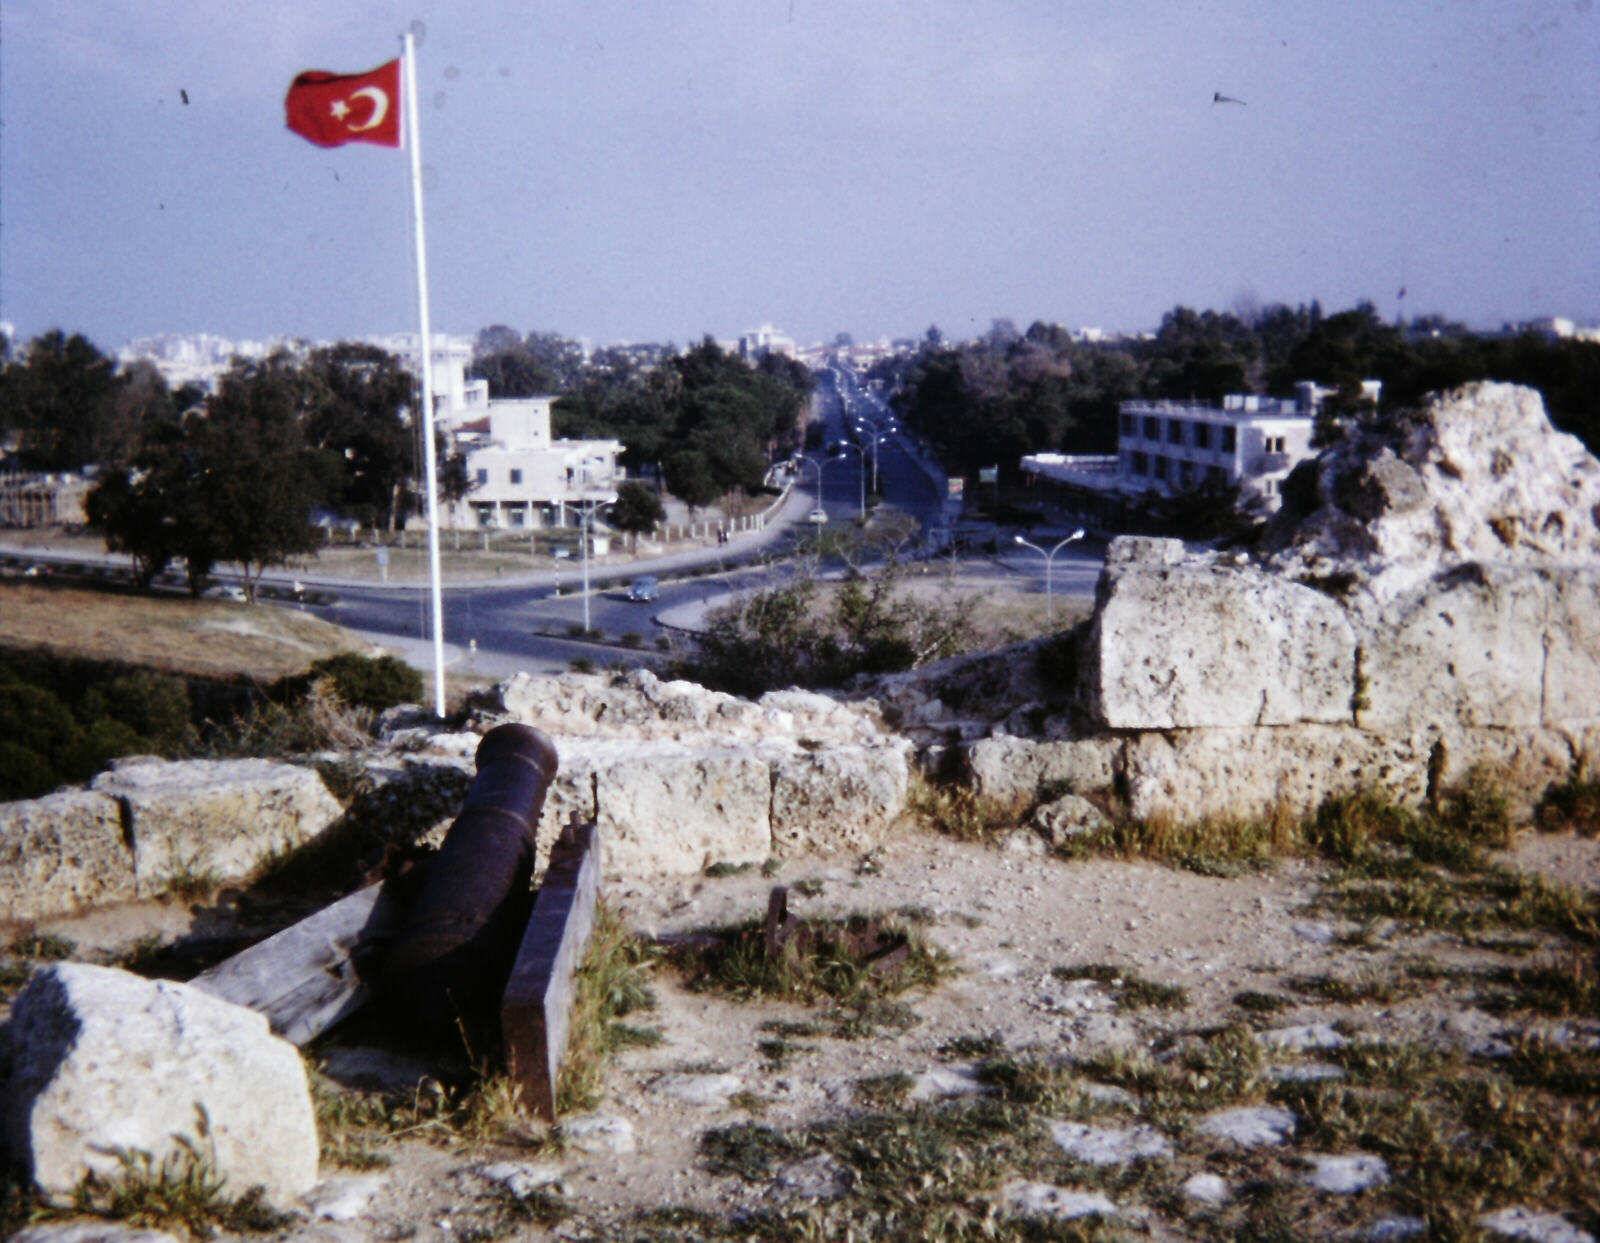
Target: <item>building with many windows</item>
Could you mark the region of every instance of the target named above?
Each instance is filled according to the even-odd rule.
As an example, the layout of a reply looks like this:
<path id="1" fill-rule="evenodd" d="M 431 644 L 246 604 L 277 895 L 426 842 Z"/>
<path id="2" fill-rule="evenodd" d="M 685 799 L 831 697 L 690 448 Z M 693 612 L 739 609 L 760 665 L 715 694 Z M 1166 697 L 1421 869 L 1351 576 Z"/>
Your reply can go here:
<path id="1" fill-rule="evenodd" d="M 1313 455 L 1312 436 L 1317 411 L 1328 391 L 1307 380 L 1297 385 L 1294 399 L 1231 394 L 1218 406 L 1195 402 L 1136 400 L 1121 403 L 1117 455 L 1036 454 L 1022 458 L 1021 467 L 1046 499 L 1107 529 L 1138 529 L 1148 500 L 1203 486 L 1238 486 L 1242 501 L 1270 513 L 1280 507 L 1282 483 L 1297 464 Z M 1376 402 L 1379 382 L 1367 381 L 1363 395 Z"/>
<path id="2" fill-rule="evenodd" d="M 551 437 L 551 397 L 489 400 L 486 415 L 446 425 L 464 459 L 471 490 L 447 515 L 449 525 L 515 529 L 569 525 L 578 506 L 610 498 L 625 472 L 616 463 L 623 446 L 617 440 L 556 440 Z"/>

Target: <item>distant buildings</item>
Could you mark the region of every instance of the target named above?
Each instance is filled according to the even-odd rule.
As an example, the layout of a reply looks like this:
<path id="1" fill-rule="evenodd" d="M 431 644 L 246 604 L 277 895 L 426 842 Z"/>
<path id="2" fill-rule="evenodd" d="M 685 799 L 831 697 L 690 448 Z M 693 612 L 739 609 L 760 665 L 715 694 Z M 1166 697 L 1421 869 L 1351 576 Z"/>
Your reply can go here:
<path id="1" fill-rule="evenodd" d="M 1021 467 L 1048 500 L 1110 531 L 1138 526 L 1150 499 L 1208 485 L 1240 487 L 1242 500 L 1270 513 L 1280 507 L 1282 483 L 1295 466 L 1313 455 L 1311 443 L 1316 413 L 1328 391 L 1308 381 L 1298 384 L 1296 398 L 1284 399 L 1251 395 L 1228 395 L 1220 407 L 1202 403 L 1142 400 L 1121 402 L 1117 455 L 1034 454 L 1022 458 Z M 1378 381 L 1367 381 L 1363 389 L 1375 401 L 1378 395 Z"/>

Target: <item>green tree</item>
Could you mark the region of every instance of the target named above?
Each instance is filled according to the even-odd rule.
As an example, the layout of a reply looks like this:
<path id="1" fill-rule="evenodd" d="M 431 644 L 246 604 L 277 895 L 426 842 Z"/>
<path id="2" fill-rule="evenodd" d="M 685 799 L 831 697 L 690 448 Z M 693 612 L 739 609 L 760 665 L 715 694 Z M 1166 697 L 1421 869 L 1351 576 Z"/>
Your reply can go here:
<path id="1" fill-rule="evenodd" d="M 115 447 L 113 400 L 119 388 L 113 360 L 101 354 L 87 338 L 53 329 L 30 342 L 23 360 L 9 363 L 0 377 L 0 430 L 21 433 L 21 457 L 32 469 L 76 471 L 111 457 Z"/>
<path id="2" fill-rule="evenodd" d="M 631 535 L 633 548 L 637 548 L 638 535 L 651 533 L 665 517 L 665 510 L 660 500 L 649 487 L 636 481 L 625 481 L 617 487 L 617 501 L 609 508 L 608 521 L 614 527 Z"/>
<path id="3" fill-rule="evenodd" d="M 314 552 L 317 543 L 309 512 L 318 498 L 316 462 L 304 439 L 302 420 L 315 389 L 315 379 L 298 368 L 287 354 L 278 353 L 261 362 L 237 361 L 223 377 L 203 419 L 194 429 L 201 469 L 191 521 L 184 533 L 184 553 L 191 563 L 191 591 L 194 587 L 195 559 L 237 563 L 243 572 L 247 597 L 253 602 L 260 574 L 268 565 L 281 564 L 291 555 Z"/>
<path id="4" fill-rule="evenodd" d="M 391 532 L 407 515 L 413 503 L 407 486 L 414 473 L 413 436 L 408 414 L 416 396 L 413 380 L 392 355 L 372 345 L 346 342 L 315 351 L 309 359 L 305 440 L 320 456 L 326 499 L 347 513 L 367 523 L 385 525 Z"/>

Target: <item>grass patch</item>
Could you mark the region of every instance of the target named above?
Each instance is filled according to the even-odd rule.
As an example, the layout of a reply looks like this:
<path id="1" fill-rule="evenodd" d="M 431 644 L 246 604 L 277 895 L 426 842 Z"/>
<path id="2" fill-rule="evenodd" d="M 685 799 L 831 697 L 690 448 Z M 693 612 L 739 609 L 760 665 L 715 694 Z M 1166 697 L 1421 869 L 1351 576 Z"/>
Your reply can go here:
<path id="1" fill-rule="evenodd" d="M 215 1171 L 213 1163 L 194 1141 L 178 1135 L 175 1148 L 158 1162 L 150 1153 L 137 1150 L 116 1150 L 119 1167 L 115 1175 L 88 1174 L 74 1192 L 71 1209 L 78 1214 L 114 1219 L 134 1227 L 165 1230 L 180 1229 L 196 1240 L 211 1238 L 220 1230 L 254 1233 L 277 1231 L 292 1219 L 268 1206 L 259 1185 L 236 1196 L 226 1193 L 224 1178 Z"/>
<path id="2" fill-rule="evenodd" d="M 918 933 L 890 919 L 876 920 L 860 913 L 843 920 L 808 920 L 775 958 L 767 952 L 764 920 L 755 919 L 738 926 L 711 931 L 718 941 L 715 946 L 674 949 L 667 956 L 691 989 L 721 993 L 742 1000 L 776 1000 L 814 1004 L 826 1001 L 860 1012 L 909 989 L 935 985 L 953 970 L 946 955 L 928 946 Z M 871 956 L 861 953 L 861 938 L 868 937 L 872 928 L 877 928 L 879 946 L 903 945 L 907 952 L 898 962 L 875 970 Z M 893 1027 L 895 1021 L 880 1011 L 876 1022 Z"/>
<path id="3" fill-rule="evenodd" d="M 22 958 L 37 961 L 62 961 L 70 959 L 77 953 L 78 946 L 72 939 L 53 933 L 34 931 L 18 937 L 10 944 L 10 952 Z"/>
<path id="4" fill-rule="evenodd" d="M 1180 986 L 1159 983 L 1140 976 L 1137 972 L 1109 964 L 1084 964 L 1072 966 L 1058 966 L 1051 969 L 1052 977 L 1065 981 L 1092 980 L 1116 991 L 1115 1008 L 1126 1012 L 1146 1009 L 1185 1009 L 1191 1004 L 1188 991 Z"/>
<path id="5" fill-rule="evenodd" d="M 1249 1012 L 1259 1014 L 1275 1014 L 1294 1005 L 1293 999 L 1277 994 L 1251 990 L 1245 990 L 1234 995 L 1233 1000 L 1235 1005 Z"/>
<path id="6" fill-rule="evenodd" d="M 1484 1008 L 1494 1012 L 1529 1011 L 1545 1015 L 1600 1018 L 1600 972 L 1590 960 L 1574 958 L 1501 968 L 1487 973 L 1486 979 L 1504 988 L 1479 1001 Z"/>
<path id="7" fill-rule="evenodd" d="M 620 1049 L 661 1043 L 660 1033 L 620 1022 L 631 1014 L 655 1008 L 655 997 L 648 981 L 658 953 L 633 935 L 619 916 L 603 902 L 596 907 L 595 922 L 583 962 L 576 975 L 574 1001 L 569 1020 L 568 1042 L 557 1085 L 557 1110 L 564 1113 L 590 1109 L 599 1103 L 605 1070 L 612 1054 Z"/>
<path id="8" fill-rule="evenodd" d="M 1535 810 L 1535 823 L 1542 830 L 1548 832 L 1573 832 L 1590 838 L 1600 833 L 1600 782 L 1574 774 L 1567 782 L 1547 788 Z"/>
<path id="9" fill-rule="evenodd" d="M 992 842 L 1004 831 L 1015 827 L 1019 822 L 1018 809 L 1007 803 L 978 795 L 968 787 L 934 783 L 918 775 L 913 775 L 907 801 L 908 809 L 926 825 L 936 831 L 959 840 L 974 842 Z"/>

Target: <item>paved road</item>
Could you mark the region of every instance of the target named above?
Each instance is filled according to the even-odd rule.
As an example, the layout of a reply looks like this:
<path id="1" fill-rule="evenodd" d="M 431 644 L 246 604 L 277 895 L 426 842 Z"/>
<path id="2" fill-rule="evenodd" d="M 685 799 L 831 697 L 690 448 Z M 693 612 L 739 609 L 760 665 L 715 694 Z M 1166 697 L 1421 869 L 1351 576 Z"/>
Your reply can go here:
<path id="1" fill-rule="evenodd" d="M 808 455 L 778 516 L 762 531 L 735 536 L 729 545 L 701 547 L 635 562 L 591 565 L 587 597 L 579 591 L 579 565 L 447 586 L 443 590 L 447 668 L 497 677 L 521 669 L 546 672 L 567 669 L 572 661 L 658 658 L 658 642 L 672 631 L 697 628 L 707 608 L 732 592 L 769 584 L 790 571 L 783 563 L 800 537 L 812 531 L 807 516 L 820 505 L 835 523 L 857 517 L 863 481 L 871 483 L 872 449 L 862 454 L 853 449 L 837 457 L 819 451 Z M 431 671 L 430 604 L 424 584 L 388 585 L 305 570 L 266 572 L 262 581 L 282 589 L 297 583 L 333 596 L 333 603 L 295 605 L 401 651 L 410 663 Z M 863 418 L 871 429 L 865 443 L 877 440 L 878 484 L 886 503 L 927 523 L 939 517 L 945 500 L 929 466 L 918 463 L 914 444 L 901 433 L 887 430 L 889 409 L 844 371 L 818 389 L 826 443 L 849 440 L 851 425 Z M 1051 586 L 1058 597 L 1091 595 L 1100 564 L 1100 549 L 1075 546 L 1056 558 Z M 1044 583 L 1044 559 L 1021 548 L 1001 561 L 1009 571 Z M 646 573 L 663 578 L 658 599 L 647 604 L 628 600 L 626 587 L 636 575 Z M 49 562 L 51 554 L 0 544 L 0 551 Z M 71 558 L 125 567 L 126 557 L 103 554 Z M 597 644 L 582 637 L 587 605 L 588 626 L 610 642 Z M 625 636 L 637 636 L 636 648 L 615 646 Z M 696 576 L 677 581 L 668 577 L 692 573 Z"/>

